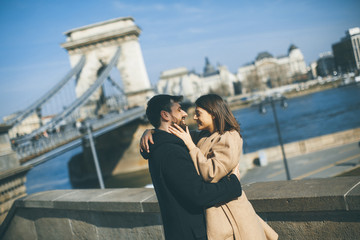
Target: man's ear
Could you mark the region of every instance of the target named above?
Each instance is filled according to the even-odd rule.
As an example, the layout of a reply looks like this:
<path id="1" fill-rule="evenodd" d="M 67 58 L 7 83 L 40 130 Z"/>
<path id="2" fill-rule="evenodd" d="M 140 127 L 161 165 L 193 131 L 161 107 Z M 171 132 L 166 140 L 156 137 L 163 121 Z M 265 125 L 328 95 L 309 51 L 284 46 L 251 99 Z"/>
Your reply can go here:
<path id="1" fill-rule="evenodd" d="M 161 118 L 165 121 L 169 121 L 170 119 L 170 114 L 167 112 L 163 110 L 160 112 L 160 114 Z"/>

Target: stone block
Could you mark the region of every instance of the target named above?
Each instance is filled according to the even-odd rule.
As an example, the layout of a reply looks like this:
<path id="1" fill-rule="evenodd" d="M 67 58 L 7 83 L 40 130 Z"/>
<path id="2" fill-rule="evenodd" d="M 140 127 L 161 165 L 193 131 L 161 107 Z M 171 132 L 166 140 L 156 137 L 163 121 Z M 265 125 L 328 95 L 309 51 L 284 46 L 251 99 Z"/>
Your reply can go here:
<path id="1" fill-rule="evenodd" d="M 142 207 L 144 212 L 155 212 L 160 213 L 160 210 L 157 198 L 154 190 L 153 193 L 148 199 L 147 199 L 142 202 Z"/>
<path id="2" fill-rule="evenodd" d="M 278 234 L 280 239 L 294 239 L 298 240 L 319 239 L 334 239 L 338 240 L 359 239 L 360 235 L 358 230 L 359 228 L 359 223 L 350 222 L 330 221 L 326 220 L 320 221 L 279 221 L 271 222 L 271 226 Z"/>
<path id="3" fill-rule="evenodd" d="M 97 230 L 95 226 L 93 224 L 91 216 L 91 212 L 85 211 L 72 211 L 69 214 L 70 223 L 73 235 L 73 239 L 82 240 L 98 240 L 97 235 Z"/>
<path id="4" fill-rule="evenodd" d="M 31 210 L 27 209 L 19 209 L 12 219 L 3 237 L 0 236 L 1 239 L 6 240 L 27 240 L 38 239 L 37 236 L 35 225 L 31 218 L 29 218 L 29 215 L 31 215 Z"/>
<path id="5" fill-rule="evenodd" d="M 88 210 L 89 208 L 89 204 L 88 202 L 92 199 L 112 191 L 114 191 L 110 189 L 91 189 L 87 190 L 78 190 L 70 192 L 59 197 L 53 200 L 53 202 L 54 208 L 58 209 L 77 210 Z"/>
<path id="6" fill-rule="evenodd" d="M 354 187 L 345 197 L 345 202 L 346 200 L 347 206 L 349 211 L 360 211 L 360 180 Z"/>
<path id="7" fill-rule="evenodd" d="M 145 239 L 164 239 L 163 235 L 163 231 L 162 224 L 157 214 L 119 213 L 98 213 L 94 215 L 94 222 L 97 227 L 98 237 L 100 239 L 117 239 L 132 240 L 136 239 L 140 240 Z"/>
<path id="8" fill-rule="evenodd" d="M 89 204 L 89 210 L 98 211 L 123 212 L 143 212 L 142 206 L 141 202 L 153 194 L 153 189 L 139 188 L 133 188 L 131 189 L 121 189 L 112 191 L 107 194 L 93 199 Z"/>
<path id="9" fill-rule="evenodd" d="M 344 177 L 342 178 L 333 178 L 293 181 L 280 181 L 261 183 L 255 183 L 247 185 L 244 185 L 244 189 L 250 201 L 253 205 L 256 211 L 263 212 L 312 211 L 331 211 L 346 210 L 346 204 L 344 198 L 344 194 L 359 181 L 360 177 Z"/>
<path id="10" fill-rule="evenodd" d="M 38 239 L 49 239 L 54 240 L 73 239 L 72 231 L 71 229 L 70 220 L 67 215 L 69 215 L 67 211 L 47 209 L 34 209 L 32 211 L 36 229 Z"/>
<path id="11" fill-rule="evenodd" d="M 54 208 L 54 201 L 58 198 L 62 197 L 67 194 L 75 194 L 73 193 L 77 191 L 71 190 L 57 190 L 53 191 L 49 191 L 41 192 L 29 195 L 24 198 L 20 201 L 16 202 L 17 206 L 21 207 L 36 208 L 40 207 L 41 208 Z"/>

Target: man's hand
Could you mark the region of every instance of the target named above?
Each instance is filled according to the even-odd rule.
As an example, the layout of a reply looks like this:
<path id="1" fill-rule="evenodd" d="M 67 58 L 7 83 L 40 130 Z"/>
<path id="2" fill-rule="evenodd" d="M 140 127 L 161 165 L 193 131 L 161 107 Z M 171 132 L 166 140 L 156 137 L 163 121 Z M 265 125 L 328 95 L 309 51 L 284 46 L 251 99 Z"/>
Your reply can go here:
<path id="1" fill-rule="evenodd" d="M 149 141 L 151 144 L 155 144 L 154 143 L 152 136 L 153 130 L 151 129 L 147 129 L 143 134 L 140 140 L 140 150 L 141 152 L 145 151 L 149 153 L 150 152 L 149 149 Z"/>

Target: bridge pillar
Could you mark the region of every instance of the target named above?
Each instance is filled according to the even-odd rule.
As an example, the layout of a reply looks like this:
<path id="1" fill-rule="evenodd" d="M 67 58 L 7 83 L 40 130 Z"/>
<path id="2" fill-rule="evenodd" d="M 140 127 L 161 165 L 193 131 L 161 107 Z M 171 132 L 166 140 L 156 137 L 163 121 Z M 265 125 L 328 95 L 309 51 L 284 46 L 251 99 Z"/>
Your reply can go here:
<path id="1" fill-rule="evenodd" d="M 115 53 L 117 48 L 121 47 L 121 54 L 116 66 L 120 73 L 122 80 L 124 91 L 128 100 L 129 107 L 143 105 L 149 97 L 153 95 L 150 82 L 147 73 L 138 39 L 141 31 L 139 27 L 134 23 L 134 19 L 130 17 L 119 18 L 86 26 L 71 30 L 65 33 L 67 37 L 66 42 L 61 45 L 69 52 L 71 65 L 74 67 L 82 55 L 86 55 L 86 63 L 78 77 L 76 88 L 76 93 L 79 98 L 96 80 L 103 66 L 108 64 Z M 96 101 L 100 99 L 103 89 L 99 89 L 96 93 L 93 94 L 90 100 Z"/>
<path id="2" fill-rule="evenodd" d="M 12 150 L 8 132 L 11 127 L 11 126 L 0 124 L 0 172 L 17 167 L 19 167 L 19 160 L 16 153 Z"/>

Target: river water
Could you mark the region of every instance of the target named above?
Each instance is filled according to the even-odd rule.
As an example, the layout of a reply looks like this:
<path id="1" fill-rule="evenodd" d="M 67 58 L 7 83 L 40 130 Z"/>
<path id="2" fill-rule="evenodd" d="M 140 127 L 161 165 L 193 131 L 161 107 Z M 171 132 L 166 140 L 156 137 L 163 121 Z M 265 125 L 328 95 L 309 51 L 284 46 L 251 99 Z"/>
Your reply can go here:
<path id="1" fill-rule="evenodd" d="M 360 86 L 353 85 L 346 87 L 342 87 L 323 91 L 287 100 L 288 106 L 285 110 L 281 108 L 279 103 L 275 105 L 279 123 L 282 138 L 284 143 L 298 141 L 323 135 L 355 128 L 360 127 Z M 238 110 L 233 112 L 240 125 L 244 141 L 244 153 L 252 152 L 261 149 L 279 145 L 274 118 L 270 105 L 266 106 L 267 113 L 263 115 L 259 113 L 258 107 L 252 107 Z"/>
<path id="2" fill-rule="evenodd" d="M 354 85 L 350 86 L 331 89 L 287 100 L 288 104 L 287 108 L 283 109 L 276 103 L 276 107 L 282 138 L 284 143 L 298 141 L 323 135 L 360 127 L 360 86 Z M 257 107 L 246 108 L 234 111 L 234 115 L 240 124 L 242 134 L 244 141 L 244 153 L 247 153 L 274 146 L 279 145 L 273 114 L 270 106 L 268 104 L 266 114 L 260 115 Z M 43 191 L 57 189 L 72 189 L 68 171 L 68 162 L 73 156 L 82 152 L 82 147 L 77 147 L 44 163 L 37 165 L 28 172 L 26 185 L 28 194 Z M 137 175 L 133 178 L 140 179 L 137 181 L 131 178 L 117 178 L 118 185 L 112 183 L 112 187 L 122 187 L 127 186 L 138 187 L 142 187 L 151 182 L 149 175 L 146 173 L 141 173 L 142 178 Z M 127 185 L 124 181 L 128 181 Z"/>

